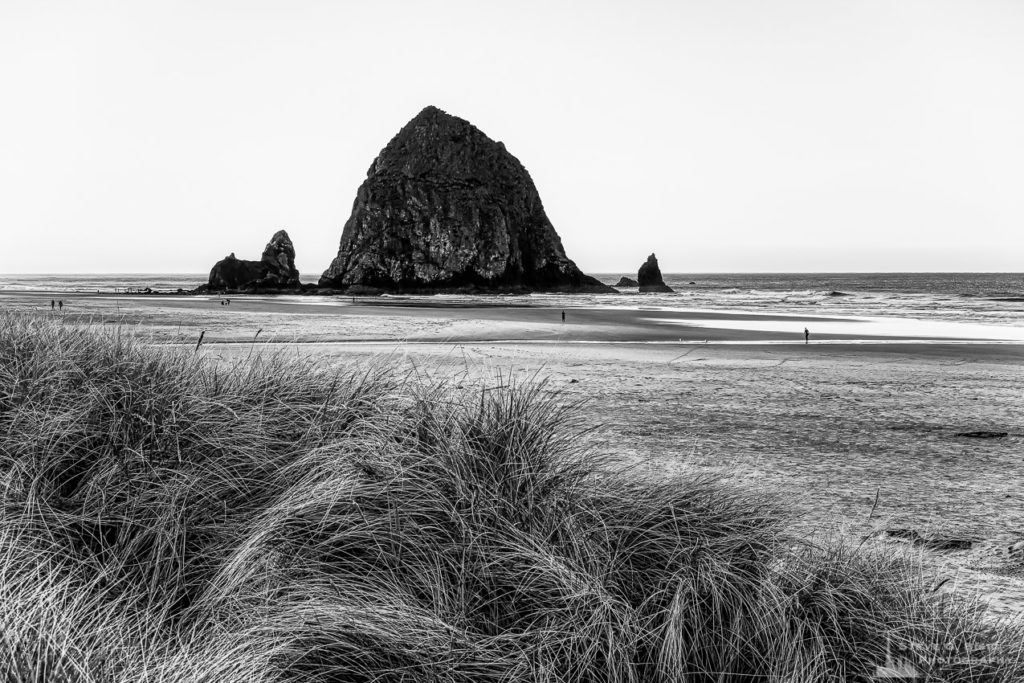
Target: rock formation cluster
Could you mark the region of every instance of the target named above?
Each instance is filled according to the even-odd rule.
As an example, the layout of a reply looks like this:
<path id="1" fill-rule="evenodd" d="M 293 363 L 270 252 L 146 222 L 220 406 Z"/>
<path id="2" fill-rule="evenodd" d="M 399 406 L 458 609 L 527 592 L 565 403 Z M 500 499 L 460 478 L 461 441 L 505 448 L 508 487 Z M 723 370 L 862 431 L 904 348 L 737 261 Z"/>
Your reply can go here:
<path id="1" fill-rule="evenodd" d="M 295 266 L 295 252 L 293 244 L 285 230 L 279 230 L 271 239 L 266 246 L 260 260 L 256 261 L 238 259 L 233 253 L 215 264 L 210 273 L 207 289 L 214 291 L 267 290 L 296 289 L 300 288 L 299 273 Z"/>
<path id="2" fill-rule="evenodd" d="M 639 267 L 637 279 L 640 293 L 671 293 L 674 291 L 665 284 L 660 270 L 656 256 L 652 253 L 648 257 L 644 264 Z"/>
<path id="3" fill-rule="evenodd" d="M 533 291 L 612 292 L 616 290 L 583 273 L 566 254 L 559 237 L 545 213 L 539 194 L 527 170 L 501 143 L 490 139 L 471 123 L 428 106 L 402 128 L 375 159 L 357 192 L 350 217 L 343 230 L 337 255 L 318 281 L 320 291 L 433 293 L 447 291 L 513 292 Z M 275 234 L 259 261 L 239 260 L 233 253 L 212 267 L 206 291 L 247 291 L 293 289 L 314 290 L 314 285 L 301 286 L 294 262 L 295 250 L 285 230 Z"/>

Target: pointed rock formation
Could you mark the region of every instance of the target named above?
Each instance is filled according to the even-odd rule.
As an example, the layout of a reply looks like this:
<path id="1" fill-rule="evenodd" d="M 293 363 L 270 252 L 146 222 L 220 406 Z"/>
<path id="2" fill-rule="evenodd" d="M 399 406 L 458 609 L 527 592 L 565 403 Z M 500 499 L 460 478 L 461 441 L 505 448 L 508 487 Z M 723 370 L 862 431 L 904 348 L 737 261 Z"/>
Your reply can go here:
<path id="1" fill-rule="evenodd" d="M 651 253 L 645 263 L 640 266 L 637 279 L 640 293 L 672 293 L 674 290 L 667 286 L 664 282 L 655 254 Z"/>
<path id="2" fill-rule="evenodd" d="M 294 264 L 295 254 L 294 247 L 286 231 L 280 229 L 272 238 L 265 248 L 260 261 L 241 260 L 236 258 L 234 253 L 216 263 L 210 273 L 208 285 L 208 290 L 300 289 L 299 274 Z"/>
<path id="3" fill-rule="evenodd" d="M 559 237 L 545 214 L 538 192 L 525 168 L 506 149 L 466 121 L 429 106 L 404 126 L 375 159 L 357 193 L 351 214 L 343 229 L 338 255 L 319 280 L 320 287 L 361 291 L 371 288 L 390 291 L 431 292 L 450 290 L 516 291 L 537 290 L 614 292 L 612 288 L 582 273 L 566 255 Z"/>

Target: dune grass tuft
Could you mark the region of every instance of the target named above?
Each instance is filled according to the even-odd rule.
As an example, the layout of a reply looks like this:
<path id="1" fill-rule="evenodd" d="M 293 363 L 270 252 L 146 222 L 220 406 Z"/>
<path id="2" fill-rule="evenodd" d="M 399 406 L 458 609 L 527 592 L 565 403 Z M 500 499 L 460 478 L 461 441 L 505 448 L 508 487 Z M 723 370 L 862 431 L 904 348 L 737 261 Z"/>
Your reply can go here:
<path id="1" fill-rule="evenodd" d="M 261 681 L 532 681 L 571 682 L 868 681 L 885 668 L 912 667 L 925 681 L 1016 681 L 1024 677 L 1024 633 L 1017 626 L 989 624 L 976 606 L 930 592 L 919 572 L 904 560 L 800 541 L 788 528 L 785 510 L 767 497 L 692 474 L 651 481 L 580 451 L 580 414 L 541 383 L 506 378 L 497 386 L 463 391 L 441 383 L 397 378 L 382 367 L 331 369 L 306 360 L 259 354 L 236 364 L 213 361 L 191 350 L 149 347 L 117 330 L 77 327 L 30 316 L 5 314 L 0 320 L 0 673 L 3 681 Z"/>

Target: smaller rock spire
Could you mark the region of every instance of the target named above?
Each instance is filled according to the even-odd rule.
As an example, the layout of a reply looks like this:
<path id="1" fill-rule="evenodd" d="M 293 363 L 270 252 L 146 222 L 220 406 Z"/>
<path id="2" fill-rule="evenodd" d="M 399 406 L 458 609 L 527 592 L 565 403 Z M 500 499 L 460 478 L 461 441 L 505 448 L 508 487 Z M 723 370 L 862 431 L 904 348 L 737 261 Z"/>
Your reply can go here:
<path id="1" fill-rule="evenodd" d="M 295 250 L 290 238 L 285 230 L 279 230 L 273 236 L 266 246 L 259 261 L 237 259 L 233 251 L 229 256 L 215 264 L 210 273 L 207 287 L 211 290 L 265 290 L 298 289 L 301 285 L 298 271 L 295 267 Z"/>
<path id="2" fill-rule="evenodd" d="M 660 270 L 656 256 L 653 252 L 648 257 L 644 264 L 640 265 L 637 278 L 640 293 L 671 293 L 674 291 L 665 284 Z"/>

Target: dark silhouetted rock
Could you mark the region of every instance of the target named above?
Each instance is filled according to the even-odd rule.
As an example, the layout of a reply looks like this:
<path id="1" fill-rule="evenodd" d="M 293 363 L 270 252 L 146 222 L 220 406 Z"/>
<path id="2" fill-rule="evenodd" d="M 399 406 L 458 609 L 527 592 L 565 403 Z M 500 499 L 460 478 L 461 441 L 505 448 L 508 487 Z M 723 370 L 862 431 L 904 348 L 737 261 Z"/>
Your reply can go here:
<path id="1" fill-rule="evenodd" d="M 261 260 L 253 261 L 237 259 L 234 253 L 216 263 L 211 271 L 207 288 L 211 290 L 261 290 L 298 289 L 302 286 L 299 281 L 299 273 L 295 267 L 295 254 L 294 247 L 286 231 L 282 230 L 276 233 L 265 247 Z"/>
<path id="2" fill-rule="evenodd" d="M 979 430 L 981 431 L 973 431 L 957 432 L 954 436 L 958 437 L 987 439 L 1008 437 L 1008 432 Z"/>
<path id="3" fill-rule="evenodd" d="M 512 291 L 522 290 L 615 292 L 612 288 L 582 273 L 566 255 L 559 237 L 547 217 L 534 183 L 523 165 L 503 147 L 466 121 L 428 106 L 400 130 L 374 161 L 357 193 L 351 214 L 343 229 L 338 254 L 319 281 L 321 288 L 346 289 L 357 285 L 389 291 L 428 292 L 451 290 Z"/>
<path id="4" fill-rule="evenodd" d="M 637 287 L 640 285 L 637 281 L 627 277 L 623 277 L 613 286 L 618 287 Z"/>
<path id="5" fill-rule="evenodd" d="M 932 533 L 925 535 L 913 529 L 896 528 L 886 530 L 884 534 L 888 537 L 907 541 L 916 546 L 922 546 L 929 549 L 939 551 L 953 551 L 970 550 L 976 541 L 975 539 L 963 536 L 949 536 Z"/>
<path id="6" fill-rule="evenodd" d="M 655 254 L 651 253 L 643 265 L 640 266 L 637 278 L 640 293 L 671 293 L 674 291 L 664 283 L 662 276 Z"/>
<path id="7" fill-rule="evenodd" d="M 936 537 L 932 538 L 925 538 L 923 542 L 924 546 L 930 549 L 940 551 L 954 551 L 969 550 L 973 547 L 975 540 L 970 538 L 956 537 Z"/>

